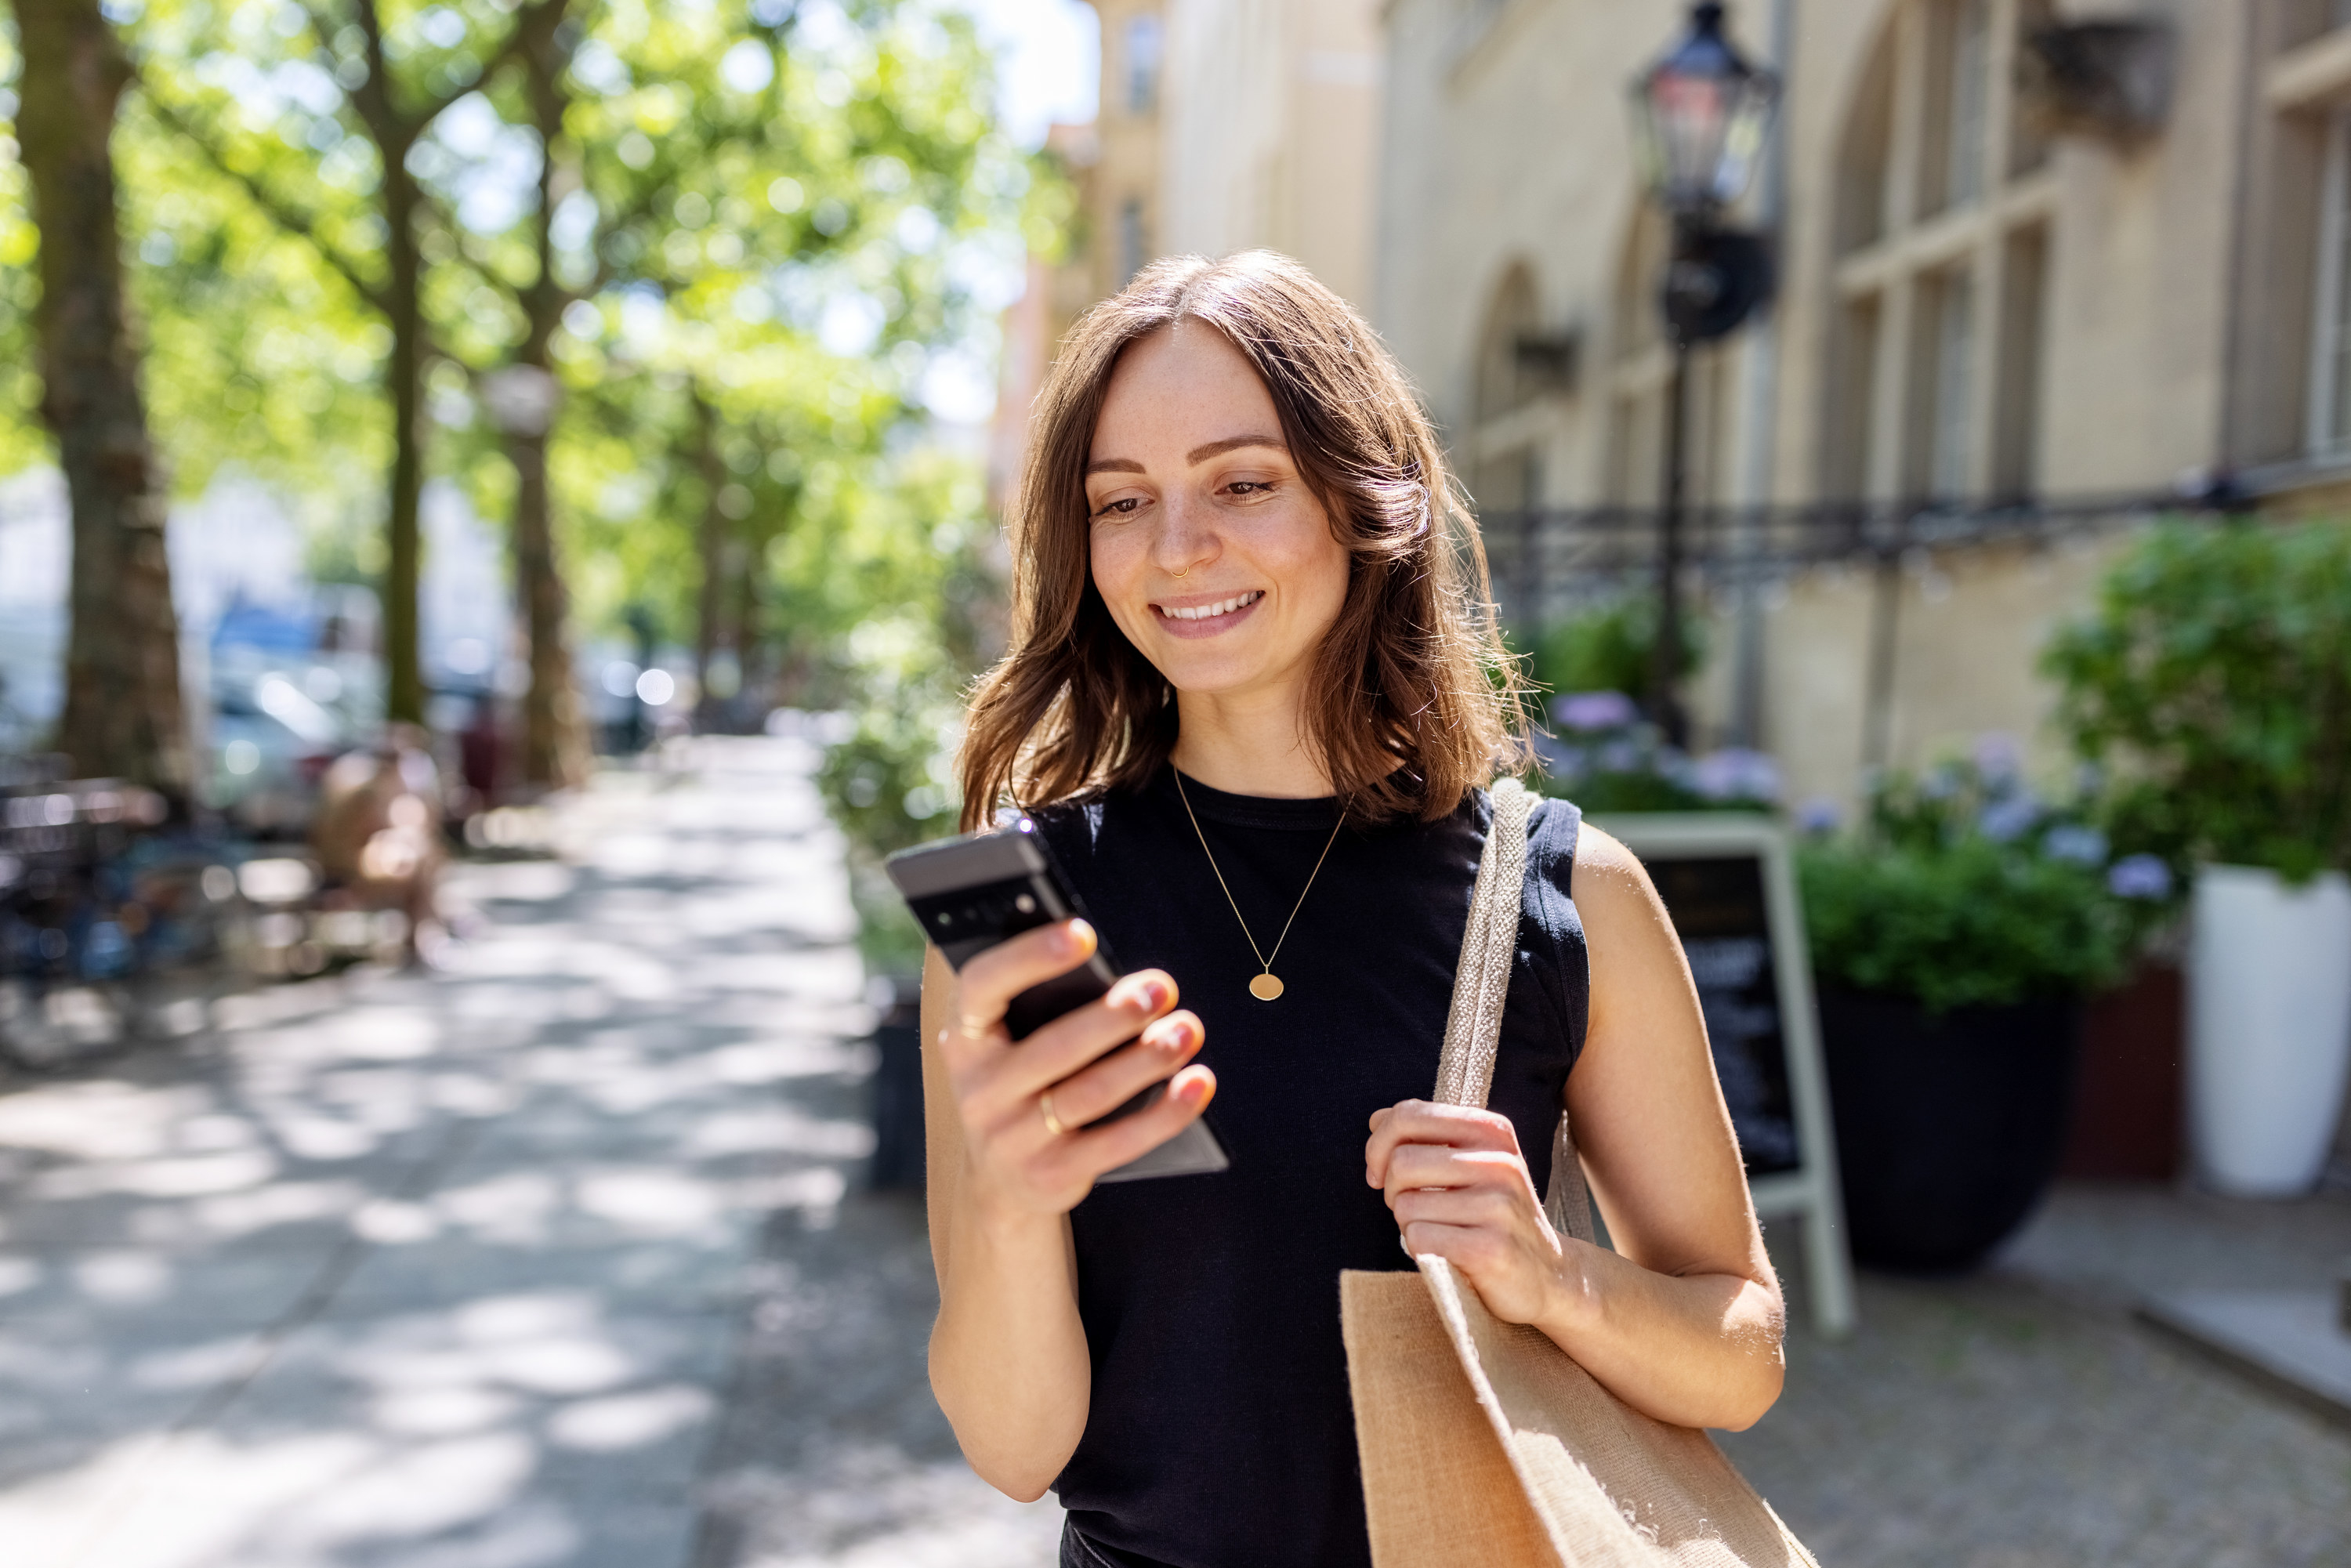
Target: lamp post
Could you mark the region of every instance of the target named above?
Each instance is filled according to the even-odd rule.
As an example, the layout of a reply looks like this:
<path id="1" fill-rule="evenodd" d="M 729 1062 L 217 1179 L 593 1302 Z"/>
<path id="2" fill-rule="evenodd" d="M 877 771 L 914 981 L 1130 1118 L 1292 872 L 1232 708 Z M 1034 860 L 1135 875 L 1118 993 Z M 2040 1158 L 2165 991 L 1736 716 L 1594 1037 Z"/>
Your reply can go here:
<path id="1" fill-rule="evenodd" d="M 1749 63 L 1723 34 L 1724 5 L 1706 2 L 1691 6 L 1687 34 L 1632 85 L 1635 157 L 1648 194 L 1672 222 L 1672 245 L 1659 298 L 1671 352 L 1657 560 L 1658 612 L 1649 674 L 1651 716 L 1673 745 L 1687 745 L 1687 727 L 1677 692 L 1683 641 L 1680 589 L 1686 505 L 1688 361 L 1692 348 L 1730 333 L 1769 294 L 1772 282 L 1769 253 L 1761 236 L 1723 225 L 1721 213 L 1743 193 L 1759 161 L 1777 93 L 1776 78 Z"/>

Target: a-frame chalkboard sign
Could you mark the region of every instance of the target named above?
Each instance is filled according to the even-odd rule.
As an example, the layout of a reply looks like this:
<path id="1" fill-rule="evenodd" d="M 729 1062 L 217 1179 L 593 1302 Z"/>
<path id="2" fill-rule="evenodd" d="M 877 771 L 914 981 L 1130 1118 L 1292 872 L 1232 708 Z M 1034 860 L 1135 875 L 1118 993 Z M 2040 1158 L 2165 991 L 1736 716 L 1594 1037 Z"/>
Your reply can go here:
<path id="1" fill-rule="evenodd" d="M 1758 1216 L 1802 1215 L 1807 1281 L 1816 1326 L 1824 1335 L 1842 1335 L 1855 1324 L 1853 1285 L 1805 934 L 1787 833 L 1770 818 L 1740 813 L 1659 813 L 1596 816 L 1594 824 L 1621 841 L 1643 862 L 1681 938 L 1700 998 L 1717 1071 L 1742 1151 Z"/>

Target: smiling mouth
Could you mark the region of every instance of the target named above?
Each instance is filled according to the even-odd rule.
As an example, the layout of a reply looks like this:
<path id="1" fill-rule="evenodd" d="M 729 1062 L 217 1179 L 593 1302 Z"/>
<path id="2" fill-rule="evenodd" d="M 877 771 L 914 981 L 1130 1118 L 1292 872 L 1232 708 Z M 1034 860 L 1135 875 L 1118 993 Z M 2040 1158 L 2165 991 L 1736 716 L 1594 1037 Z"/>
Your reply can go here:
<path id="1" fill-rule="evenodd" d="M 1263 591 L 1247 591 L 1229 597 L 1201 605 L 1184 607 L 1153 606 L 1163 618 L 1180 621 L 1206 621 L 1246 608 L 1263 597 Z"/>

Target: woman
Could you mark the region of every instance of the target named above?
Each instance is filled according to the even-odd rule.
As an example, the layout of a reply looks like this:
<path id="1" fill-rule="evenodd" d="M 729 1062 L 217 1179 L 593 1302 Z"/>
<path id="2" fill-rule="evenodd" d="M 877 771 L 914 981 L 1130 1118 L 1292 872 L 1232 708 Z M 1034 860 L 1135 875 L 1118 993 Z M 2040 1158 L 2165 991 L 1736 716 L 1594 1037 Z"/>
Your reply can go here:
<path id="1" fill-rule="evenodd" d="M 1369 1562 L 1336 1294 L 1340 1270 L 1409 1268 L 1408 1251 L 1449 1258 L 1499 1318 L 1535 1325 L 1628 1404 L 1680 1425 L 1744 1428 L 1778 1396 L 1782 1312 L 1680 947 L 1638 862 L 1558 800 L 1534 817 L 1518 956 L 1488 1110 L 1427 1103 L 1489 802 L 1479 787 L 1522 755 L 1510 665 L 1492 625 L 1477 537 L 1404 377 L 1361 319 L 1293 262 L 1252 253 L 1159 262 L 1074 328 L 1043 392 L 1014 526 L 1015 646 L 976 695 L 964 756 L 967 827 L 1009 798 L 1032 814 L 1094 919 L 1037 929 L 952 972 L 934 952 L 924 985 L 932 1242 L 943 1298 L 930 1352 L 933 1387 L 975 1469 L 1016 1499 L 1061 1494 L 1064 1564 L 1203 1568 Z M 1080 962 L 1100 939 L 1131 972 L 1105 998 L 1011 1046 L 1001 1020 L 1009 997 Z M 1555 1234 L 1539 1202 L 1563 1103 L 1615 1250 Z M 1215 1099 L 1228 1171 L 1096 1187 L 1095 1178 L 1172 1136 Z M 1095 1128 L 1087 1124 L 1162 1081 L 1152 1107 Z"/>

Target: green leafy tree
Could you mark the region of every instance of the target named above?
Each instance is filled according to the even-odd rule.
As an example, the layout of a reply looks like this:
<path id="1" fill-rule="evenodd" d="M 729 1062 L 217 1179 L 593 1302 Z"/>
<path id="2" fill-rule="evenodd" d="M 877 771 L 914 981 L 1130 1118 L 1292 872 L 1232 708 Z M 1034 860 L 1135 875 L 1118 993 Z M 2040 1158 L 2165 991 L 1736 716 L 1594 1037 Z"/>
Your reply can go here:
<path id="1" fill-rule="evenodd" d="M 437 120 L 484 80 L 511 67 L 563 11 L 568 0 L 532 0 L 515 10 L 485 0 L 392 9 L 373 0 L 184 0 L 151 8 L 137 33 L 153 110 L 288 234 L 301 237 L 390 330 L 382 374 L 392 419 L 383 597 L 387 714 L 394 719 L 422 720 L 424 696 L 418 643 L 419 514 L 426 472 L 425 372 L 435 348 L 425 295 L 432 266 L 456 255 L 455 220 L 439 207 L 414 163 Z"/>

